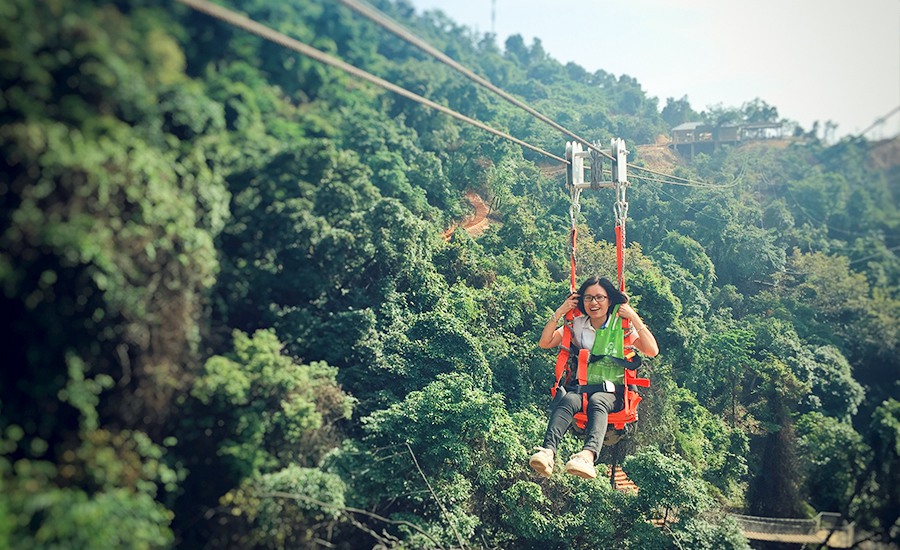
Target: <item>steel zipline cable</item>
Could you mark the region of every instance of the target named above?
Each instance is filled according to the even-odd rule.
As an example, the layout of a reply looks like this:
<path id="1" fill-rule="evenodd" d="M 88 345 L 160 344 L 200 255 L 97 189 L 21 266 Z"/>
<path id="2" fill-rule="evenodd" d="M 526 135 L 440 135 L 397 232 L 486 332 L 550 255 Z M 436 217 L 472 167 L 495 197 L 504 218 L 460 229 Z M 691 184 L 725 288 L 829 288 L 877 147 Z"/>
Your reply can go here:
<path id="1" fill-rule="evenodd" d="M 728 184 L 713 184 L 663 173 L 644 167 L 628 163 L 627 166 L 632 169 L 639 170 L 655 175 L 660 176 L 665 179 L 652 178 L 635 174 L 630 175 L 635 178 L 664 184 L 711 189 L 721 189 L 733 187 L 738 184 L 742 176 L 738 176 Z"/>
<path id="2" fill-rule="evenodd" d="M 178 2 L 230 25 L 240 28 L 327 65 L 331 66 L 384 89 L 428 107 L 564 164 L 569 164 L 568 160 L 499 130 L 493 128 L 486 124 L 426 98 L 325 53 L 236 12 L 206 0 L 175 0 Z M 340 2 L 461 73 L 468 78 L 481 85 L 559 131 L 575 139 L 608 159 L 614 160 L 610 154 L 552 120 L 463 66 L 412 33 L 375 8 L 354 0 L 337 0 Z M 716 185 L 663 173 L 629 163 L 628 167 L 660 176 L 665 179 L 653 179 L 634 174 L 635 178 L 648 180 L 666 184 L 708 188 L 718 188 L 731 187 L 737 183 L 737 179 L 730 184 Z"/>
<path id="3" fill-rule="evenodd" d="M 240 14 L 206 0 L 175 0 L 178 2 L 233 26 L 240 28 L 327 65 L 331 66 L 370 83 L 426 106 L 543 155 L 568 165 L 567 160 L 501 131 L 495 129 L 484 123 L 466 116 L 454 110 L 430 100 L 329 55 Z"/>
<path id="4" fill-rule="evenodd" d="M 373 6 L 358 0 L 337 0 L 342 4 L 363 16 L 457 71 L 470 80 L 498 95 L 513 105 L 520 108 L 559 131 L 569 136 L 610 159 L 614 160 L 611 156 L 588 141 L 569 130 L 462 65 L 414 34 L 410 31 Z"/>
<path id="5" fill-rule="evenodd" d="M 616 161 L 611 155 L 586 139 L 581 137 L 475 73 L 422 39 L 378 9 L 361 0 L 338 0 L 340 3 L 376 24 L 458 72 L 470 80 L 496 94 L 513 105 L 521 109 L 557 130 L 581 143 L 587 148 L 596 152 L 610 160 Z M 731 187 L 737 183 L 737 179 L 730 184 L 722 185 L 710 184 L 659 172 L 640 166 L 628 163 L 629 168 L 642 171 L 674 181 L 652 180 L 667 184 L 713 188 Z"/>
<path id="6" fill-rule="evenodd" d="M 645 171 L 649 173 L 661 175 L 667 178 L 675 178 L 683 181 L 673 181 L 635 174 L 629 176 L 636 179 L 670 185 L 708 189 L 722 189 L 736 186 L 739 182 L 742 176 L 736 177 L 731 183 L 725 184 L 711 184 L 688 179 L 661 173 L 642 167 L 629 164 L 629 167 Z"/>

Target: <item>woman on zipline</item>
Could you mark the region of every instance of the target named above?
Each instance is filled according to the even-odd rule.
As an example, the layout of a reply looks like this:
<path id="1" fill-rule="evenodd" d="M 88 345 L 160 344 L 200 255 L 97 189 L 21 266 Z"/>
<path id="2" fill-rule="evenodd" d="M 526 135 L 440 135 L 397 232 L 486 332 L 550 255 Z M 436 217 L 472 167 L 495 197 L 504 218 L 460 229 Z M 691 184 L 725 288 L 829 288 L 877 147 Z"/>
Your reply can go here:
<path id="1" fill-rule="evenodd" d="M 591 361 L 588 368 L 588 393 L 577 387 L 570 367 L 566 380 L 561 380 L 552 407 L 543 443 L 530 458 L 530 466 L 542 476 L 549 477 L 552 472 L 558 443 L 572 424 L 575 414 L 582 410 L 582 394 L 587 393 L 587 422 L 583 450 L 571 456 L 565 467 L 566 473 L 589 479 L 597 477 L 595 466 L 606 434 L 609 413 L 621 408 L 624 377 L 624 352 L 622 319 L 628 319 L 636 337 L 632 345 L 646 356 L 653 357 L 660 352 L 654 336 L 628 302 L 627 296 L 618 290 L 609 279 L 591 277 L 582 283 L 577 292 L 569 296 L 547 321 L 538 343 L 541 348 L 548 349 L 559 346 L 563 338 L 563 326 L 557 327 L 558 320 L 577 307 L 583 315 L 574 318 L 572 328 L 572 348 L 591 349 Z M 569 357 L 579 357 L 575 350 Z"/>

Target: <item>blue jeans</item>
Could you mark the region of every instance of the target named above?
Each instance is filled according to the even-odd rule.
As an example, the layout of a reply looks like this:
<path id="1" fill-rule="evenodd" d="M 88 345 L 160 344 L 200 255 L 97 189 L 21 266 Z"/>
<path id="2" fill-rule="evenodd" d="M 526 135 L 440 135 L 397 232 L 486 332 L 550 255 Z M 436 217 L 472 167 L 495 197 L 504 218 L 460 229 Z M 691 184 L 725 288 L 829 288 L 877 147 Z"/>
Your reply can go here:
<path id="1" fill-rule="evenodd" d="M 616 393 L 595 392 L 589 396 L 587 410 L 587 423 L 583 449 L 593 451 L 597 463 L 607 429 L 608 419 L 608 414 L 614 411 L 617 404 Z M 560 441 L 573 422 L 575 414 L 582 410 L 582 395 L 571 392 L 561 398 L 551 412 L 547 429 L 544 439 L 543 448 L 553 449 L 554 455 Z"/>

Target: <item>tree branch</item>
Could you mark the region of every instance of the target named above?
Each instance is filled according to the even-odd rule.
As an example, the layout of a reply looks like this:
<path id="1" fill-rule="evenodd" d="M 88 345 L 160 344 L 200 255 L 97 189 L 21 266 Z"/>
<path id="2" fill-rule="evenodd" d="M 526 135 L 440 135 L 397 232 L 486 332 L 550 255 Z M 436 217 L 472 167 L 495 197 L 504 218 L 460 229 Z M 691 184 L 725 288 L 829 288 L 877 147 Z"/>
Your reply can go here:
<path id="1" fill-rule="evenodd" d="M 461 548 L 465 550 L 467 548 L 461 536 L 457 530 L 454 524 L 451 520 L 448 513 L 438 498 L 424 473 L 421 468 L 408 442 L 407 441 L 406 446 L 413 460 L 414 464 L 424 481 L 443 514 L 447 522 L 457 538 Z"/>
<path id="2" fill-rule="evenodd" d="M 404 520 L 393 520 L 365 510 L 351 507 L 339 506 L 323 502 L 305 495 L 295 494 L 278 491 L 274 491 L 266 493 L 255 493 L 255 496 L 262 498 L 271 498 L 269 497 L 283 498 L 306 501 L 326 509 L 330 508 L 339 510 L 343 513 L 353 513 L 367 516 L 389 524 L 400 525 L 404 525 L 418 532 L 426 537 L 435 544 L 437 548 L 445 549 L 431 535 L 419 527 L 412 523 Z"/>

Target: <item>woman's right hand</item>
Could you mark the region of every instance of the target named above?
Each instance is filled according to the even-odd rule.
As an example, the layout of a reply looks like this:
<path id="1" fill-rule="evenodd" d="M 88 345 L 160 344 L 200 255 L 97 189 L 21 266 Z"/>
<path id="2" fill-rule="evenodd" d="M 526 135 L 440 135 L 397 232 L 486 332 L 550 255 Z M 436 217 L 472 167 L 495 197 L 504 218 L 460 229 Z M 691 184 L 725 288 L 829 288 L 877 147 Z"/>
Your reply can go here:
<path id="1" fill-rule="evenodd" d="M 579 294 L 572 293 L 557 309 L 551 318 L 548 318 L 538 342 L 539 347 L 545 349 L 549 349 L 558 346 L 562 339 L 562 327 L 557 327 L 557 321 L 577 306 Z"/>
<path id="2" fill-rule="evenodd" d="M 577 293 L 572 293 L 560 306 L 555 313 L 556 318 L 561 318 L 564 316 L 570 311 L 577 308 L 579 296 Z"/>

